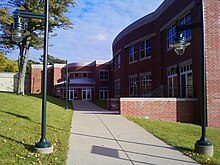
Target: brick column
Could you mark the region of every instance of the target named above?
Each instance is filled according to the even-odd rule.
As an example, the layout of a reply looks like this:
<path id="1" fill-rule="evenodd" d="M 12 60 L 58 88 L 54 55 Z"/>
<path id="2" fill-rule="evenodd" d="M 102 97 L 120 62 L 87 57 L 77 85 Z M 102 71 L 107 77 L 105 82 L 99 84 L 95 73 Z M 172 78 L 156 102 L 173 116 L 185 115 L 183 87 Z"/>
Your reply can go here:
<path id="1" fill-rule="evenodd" d="M 220 72 L 220 20 L 220 1 L 214 0 L 205 0 L 205 27 L 206 25 L 205 32 L 205 37 L 206 57 L 206 61 L 207 69 L 206 67 L 207 79 L 207 111 L 208 123 L 208 127 L 211 127 L 220 128 Z"/>

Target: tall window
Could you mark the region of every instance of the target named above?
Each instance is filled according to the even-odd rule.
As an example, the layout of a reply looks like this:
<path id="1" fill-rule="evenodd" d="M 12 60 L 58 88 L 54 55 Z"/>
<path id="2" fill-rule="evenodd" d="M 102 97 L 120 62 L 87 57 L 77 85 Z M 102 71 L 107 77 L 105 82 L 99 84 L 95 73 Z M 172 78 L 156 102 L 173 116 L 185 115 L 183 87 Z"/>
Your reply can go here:
<path id="1" fill-rule="evenodd" d="M 186 25 L 191 24 L 191 14 L 190 13 L 186 15 L 180 20 L 180 25 Z M 182 31 L 183 38 L 184 37 L 187 39 L 192 37 L 192 30 L 190 29 L 189 29 Z"/>
<path id="2" fill-rule="evenodd" d="M 146 41 L 142 41 L 140 44 L 140 59 L 143 59 L 149 56 L 151 56 L 151 50 L 152 52 L 151 45 L 151 40 L 145 40 Z"/>
<path id="3" fill-rule="evenodd" d="M 180 75 L 181 91 L 180 89 L 181 97 L 183 97 L 184 99 L 184 97 L 188 98 L 189 97 L 194 97 L 193 88 L 193 79 L 192 68 L 192 64 L 186 64 L 188 65 L 181 66 L 180 69 Z"/>
<path id="4" fill-rule="evenodd" d="M 129 47 L 129 63 L 135 62 L 137 60 L 137 56 L 138 52 L 137 45 L 132 45 L 134 46 Z"/>
<path id="5" fill-rule="evenodd" d="M 169 45 L 173 44 L 173 40 L 176 36 L 176 25 L 174 25 L 170 27 L 167 31 L 167 38 L 168 50 L 170 48 Z"/>
<path id="6" fill-rule="evenodd" d="M 100 80 L 108 80 L 109 78 L 109 72 L 105 70 L 101 70 L 103 71 L 100 71 Z"/>
<path id="7" fill-rule="evenodd" d="M 120 79 L 117 79 L 115 82 L 115 97 L 119 97 L 120 95 Z"/>
<path id="8" fill-rule="evenodd" d="M 129 94 L 130 96 L 134 96 L 138 94 L 137 87 L 138 89 L 137 79 L 137 75 L 132 76 L 134 75 L 130 76 L 129 77 Z"/>
<path id="9" fill-rule="evenodd" d="M 102 87 L 104 88 L 100 88 L 99 93 L 100 100 L 106 100 L 108 97 L 108 88 L 106 87 Z"/>
<path id="10" fill-rule="evenodd" d="M 145 95 L 151 91 L 151 83 L 152 85 L 151 73 L 143 73 L 141 74 L 140 75 L 140 85 L 141 95 Z"/>
<path id="11" fill-rule="evenodd" d="M 121 64 L 121 55 L 119 54 L 115 56 L 114 61 L 114 68 L 115 70 L 119 68 Z"/>

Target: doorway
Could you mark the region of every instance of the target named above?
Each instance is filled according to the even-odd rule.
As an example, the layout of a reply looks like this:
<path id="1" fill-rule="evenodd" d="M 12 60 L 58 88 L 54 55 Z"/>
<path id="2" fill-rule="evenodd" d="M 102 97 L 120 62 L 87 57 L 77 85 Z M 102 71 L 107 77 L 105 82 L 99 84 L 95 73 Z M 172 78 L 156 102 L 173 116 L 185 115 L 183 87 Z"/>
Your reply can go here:
<path id="1" fill-rule="evenodd" d="M 82 88 L 82 100 L 91 100 L 92 98 L 92 93 L 91 89 L 84 88 L 83 90 Z"/>

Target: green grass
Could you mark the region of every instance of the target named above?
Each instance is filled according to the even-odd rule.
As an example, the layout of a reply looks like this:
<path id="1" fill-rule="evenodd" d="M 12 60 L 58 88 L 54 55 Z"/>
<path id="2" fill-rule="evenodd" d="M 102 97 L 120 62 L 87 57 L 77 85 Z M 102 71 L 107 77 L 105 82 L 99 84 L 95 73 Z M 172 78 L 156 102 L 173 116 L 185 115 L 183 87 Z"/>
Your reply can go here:
<path id="1" fill-rule="evenodd" d="M 185 154 L 191 157 L 197 161 L 203 164 L 218 165 L 220 164 L 220 130 L 209 128 L 207 128 L 207 139 L 211 141 L 214 146 L 214 156 L 211 158 L 208 157 L 194 152 L 194 146 L 196 141 L 200 139 L 201 135 L 201 127 L 196 125 L 183 123 L 168 122 L 155 120 L 145 119 L 142 118 L 126 117 L 130 120 L 136 123 L 142 127 L 146 130 L 165 142 L 179 150 Z"/>
<path id="2" fill-rule="evenodd" d="M 91 102 L 100 107 L 104 109 L 107 109 L 107 100 L 91 100 Z"/>
<path id="3" fill-rule="evenodd" d="M 0 154 L 0 164 L 43 164 L 53 164 L 51 165 L 60 164 L 65 164 L 67 156 L 69 138 L 70 132 L 71 122 L 73 110 L 68 111 L 64 109 L 65 105 L 65 101 L 49 96 L 47 98 L 47 128 L 46 126 L 47 134 L 46 132 L 47 141 L 51 142 L 54 148 L 53 153 L 48 155 L 44 155 L 34 152 L 34 147 L 35 143 L 39 141 L 41 136 L 41 120 L 42 108 L 41 104 L 42 100 L 39 95 L 23 96 L 19 96 L 15 94 L 9 93 L 0 93 L 0 147 L 1 145 Z"/>

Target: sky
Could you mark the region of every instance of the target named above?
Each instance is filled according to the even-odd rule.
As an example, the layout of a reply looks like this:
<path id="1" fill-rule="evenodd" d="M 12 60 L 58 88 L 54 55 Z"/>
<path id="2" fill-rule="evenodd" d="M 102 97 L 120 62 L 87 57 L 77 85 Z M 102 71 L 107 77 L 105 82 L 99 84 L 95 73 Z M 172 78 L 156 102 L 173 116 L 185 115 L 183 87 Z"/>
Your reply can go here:
<path id="1" fill-rule="evenodd" d="M 53 56 L 64 60 L 68 60 L 68 63 L 73 62 L 91 62 L 95 60 L 112 60 L 112 43 L 114 39 L 122 30 L 135 21 L 148 14 L 154 11 L 164 0 L 75 0 L 77 5 L 69 10 L 72 11 L 66 15 L 73 21 L 73 29 L 67 30 L 56 29 L 57 36 L 49 39 L 49 45 L 54 45 L 49 48 L 49 54 Z M 39 57 L 43 54 L 42 50 L 38 51 L 31 49 L 29 54 L 29 58 L 35 61 L 39 61 Z M 11 60 L 16 60 L 18 57 L 18 51 L 16 50 L 7 55 Z"/>

